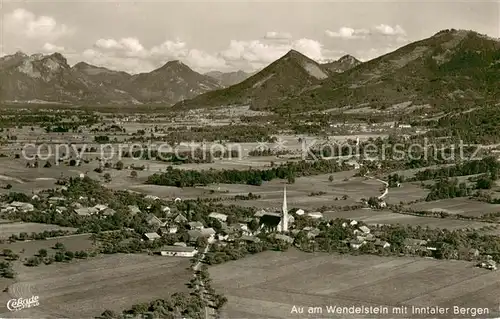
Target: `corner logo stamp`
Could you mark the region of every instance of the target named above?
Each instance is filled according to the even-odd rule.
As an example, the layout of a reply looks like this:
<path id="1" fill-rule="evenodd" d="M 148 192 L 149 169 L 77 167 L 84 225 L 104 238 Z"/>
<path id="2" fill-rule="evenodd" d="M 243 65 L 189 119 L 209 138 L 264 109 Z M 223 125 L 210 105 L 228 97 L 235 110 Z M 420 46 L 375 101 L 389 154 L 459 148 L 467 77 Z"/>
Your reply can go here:
<path id="1" fill-rule="evenodd" d="M 7 306 L 8 310 L 13 311 L 18 311 L 23 309 L 28 308 L 39 306 L 39 296 L 37 296 L 33 295 L 33 296 L 27 299 L 20 298 L 18 299 L 11 299 L 7 302 Z"/>

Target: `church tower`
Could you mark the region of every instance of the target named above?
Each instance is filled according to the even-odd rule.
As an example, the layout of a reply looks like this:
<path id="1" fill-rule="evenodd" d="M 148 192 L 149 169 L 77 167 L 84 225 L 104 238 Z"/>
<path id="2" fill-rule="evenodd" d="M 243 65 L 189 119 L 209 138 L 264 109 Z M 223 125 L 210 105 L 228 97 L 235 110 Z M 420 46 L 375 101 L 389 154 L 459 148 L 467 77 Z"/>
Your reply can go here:
<path id="1" fill-rule="evenodd" d="M 289 219 L 287 206 L 286 189 L 286 185 L 285 183 L 283 197 L 282 215 L 281 226 L 282 224 L 281 231 L 283 232 L 287 232 L 288 230 L 288 223 Z"/>

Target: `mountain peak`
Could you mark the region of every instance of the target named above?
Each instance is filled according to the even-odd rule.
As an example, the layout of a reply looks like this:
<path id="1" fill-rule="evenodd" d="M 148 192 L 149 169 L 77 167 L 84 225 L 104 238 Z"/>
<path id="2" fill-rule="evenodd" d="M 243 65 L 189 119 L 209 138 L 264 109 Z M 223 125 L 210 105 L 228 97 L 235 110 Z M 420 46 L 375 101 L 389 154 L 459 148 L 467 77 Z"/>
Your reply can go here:
<path id="1" fill-rule="evenodd" d="M 67 61 L 67 59 L 60 53 L 56 52 L 46 57 L 46 59 L 49 59 L 53 61 L 63 65 L 68 66 Z"/>
<path id="2" fill-rule="evenodd" d="M 19 51 L 16 51 L 13 55 L 13 56 L 18 57 L 27 57 L 27 53 L 26 55 L 24 52 L 17 50 Z"/>
<path id="3" fill-rule="evenodd" d="M 73 66 L 73 68 L 78 69 L 94 68 L 95 66 L 89 64 L 86 62 L 82 61 L 80 62 L 79 62 Z"/>
<path id="4" fill-rule="evenodd" d="M 360 61 L 351 55 L 347 54 L 338 59 L 339 62 L 350 61 Z"/>
<path id="5" fill-rule="evenodd" d="M 286 58 L 288 57 L 296 59 L 305 59 L 303 58 L 309 59 L 309 58 L 300 52 L 296 50 L 292 49 L 286 53 L 283 57 Z"/>

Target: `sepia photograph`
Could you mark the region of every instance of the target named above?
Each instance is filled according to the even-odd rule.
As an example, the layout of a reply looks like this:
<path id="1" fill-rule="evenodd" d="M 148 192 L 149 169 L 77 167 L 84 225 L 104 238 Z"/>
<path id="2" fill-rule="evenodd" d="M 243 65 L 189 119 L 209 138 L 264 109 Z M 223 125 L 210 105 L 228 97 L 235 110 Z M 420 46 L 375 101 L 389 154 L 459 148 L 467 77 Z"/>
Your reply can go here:
<path id="1" fill-rule="evenodd" d="M 187 0 L 0 0 L 0 318 L 31 319 L 308 319 L 500 318 L 500 148 L 500 3 L 496 0 L 429 1 L 399 0 L 381 1 Z"/>

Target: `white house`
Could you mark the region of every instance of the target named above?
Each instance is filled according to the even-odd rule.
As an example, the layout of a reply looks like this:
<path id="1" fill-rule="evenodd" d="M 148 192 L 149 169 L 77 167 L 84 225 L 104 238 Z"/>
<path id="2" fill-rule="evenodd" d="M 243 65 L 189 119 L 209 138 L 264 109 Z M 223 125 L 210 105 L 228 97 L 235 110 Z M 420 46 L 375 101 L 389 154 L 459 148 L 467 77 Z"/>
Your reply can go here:
<path id="1" fill-rule="evenodd" d="M 101 211 L 99 212 L 103 211 L 109 207 L 106 205 L 100 204 L 98 204 L 93 207 L 95 208 L 99 211 Z"/>
<path id="2" fill-rule="evenodd" d="M 80 215 L 81 216 L 88 216 L 96 214 L 100 211 L 94 207 L 83 207 L 74 210 L 76 214 Z"/>
<path id="3" fill-rule="evenodd" d="M 350 223 L 351 226 L 354 226 L 358 224 L 359 223 L 355 220 L 352 220 Z"/>
<path id="4" fill-rule="evenodd" d="M 363 244 L 364 246 L 365 242 L 360 240 L 353 240 L 351 241 L 350 242 L 350 247 L 354 249 L 359 249 Z"/>
<path id="5" fill-rule="evenodd" d="M 213 212 L 209 214 L 208 217 L 216 219 L 222 222 L 226 222 L 228 217 L 227 215 L 221 213 Z"/>
<path id="6" fill-rule="evenodd" d="M 370 229 L 366 226 L 360 226 L 359 229 L 360 230 L 365 234 L 369 234 L 370 233 Z"/>
<path id="7" fill-rule="evenodd" d="M 374 244 L 375 246 L 379 246 L 383 248 L 389 248 L 390 246 L 390 244 L 388 242 L 377 239 Z"/>
<path id="8" fill-rule="evenodd" d="M 185 247 L 179 246 L 165 246 L 163 247 L 157 251 L 161 256 L 180 257 L 186 257 L 190 258 L 195 256 L 198 252 L 199 251 L 195 248 L 190 246 Z"/>
<path id="9" fill-rule="evenodd" d="M 320 212 L 309 212 L 311 213 L 307 213 L 307 216 L 314 219 L 319 219 L 323 218 L 323 214 Z"/>
<path id="10" fill-rule="evenodd" d="M 153 241 L 158 239 L 162 237 L 161 236 L 155 232 L 151 232 L 153 233 L 145 233 L 144 235 L 145 239 L 150 240 L 148 241 Z"/>
<path id="11" fill-rule="evenodd" d="M 189 222 L 188 224 L 190 228 L 190 229 L 194 230 L 195 229 L 200 230 L 204 228 L 204 227 L 203 223 L 202 223 L 198 221 L 192 221 L 194 222 Z"/>
<path id="12" fill-rule="evenodd" d="M 140 214 L 141 212 L 141 211 L 138 206 L 133 205 L 129 205 L 128 207 L 129 211 L 129 213 L 133 216 L 137 214 Z"/>

